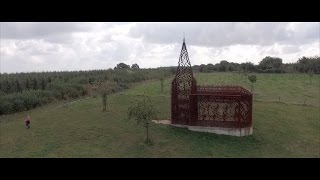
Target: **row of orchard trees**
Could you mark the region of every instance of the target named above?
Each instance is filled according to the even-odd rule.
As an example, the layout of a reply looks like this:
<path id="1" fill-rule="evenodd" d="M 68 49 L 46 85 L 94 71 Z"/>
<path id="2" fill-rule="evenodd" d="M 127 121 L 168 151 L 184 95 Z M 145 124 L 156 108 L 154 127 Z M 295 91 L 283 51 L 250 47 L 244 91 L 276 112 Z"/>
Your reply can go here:
<path id="1" fill-rule="evenodd" d="M 132 68 L 119 68 L 104 70 L 76 71 L 52 72 L 24 73 L 0 74 L 0 114 L 8 114 L 28 110 L 49 103 L 53 101 L 57 101 L 73 99 L 88 95 L 92 95 L 100 92 L 100 87 L 108 87 L 108 94 L 120 91 L 129 87 L 130 83 L 138 82 L 150 79 L 159 79 L 161 73 L 166 77 L 172 76 L 171 70 L 167 68 L 145 69 L 140 69 L 136 63 Z"/>
<path id="2" fill-rule="evenodd" d="M 273 57 L 267 56 L 260 61 L 258 65 L 254 65 L 254 64 L 250 62 L 242 63 L 235 63 L 224 60 L 214 65 L 210 63 L 206 65 L 205 64 L 197 65 L 193 66 L 193 70 L 201 72 L 212 72 L 217 71 L 221 72 L 232 71 L 245 71 L 261 73 L 311 73 L 320 74 L 320 56 L 310 57 L 304 57 L 300 58 L 294 63 L 290 63 L 284 64 L 281 58 L 277 57 Z"/>

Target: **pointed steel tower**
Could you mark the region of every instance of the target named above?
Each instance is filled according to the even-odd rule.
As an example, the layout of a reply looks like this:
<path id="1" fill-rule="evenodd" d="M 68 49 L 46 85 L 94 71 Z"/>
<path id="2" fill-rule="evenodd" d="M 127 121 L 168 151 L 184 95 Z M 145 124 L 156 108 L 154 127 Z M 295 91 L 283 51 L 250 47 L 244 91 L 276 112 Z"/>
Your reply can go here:
<path id="1" fill-rule="evenodd" d="M 189 122 L 189 116 L 190 98 L 190 94 L 191 94 L 196 91 L 196 82 L 193 76 L 193 74 L 190 61 L 189 60 L 188 54 L 185 41 L 185 38 L 184 38 L 177 68 L 176 75 L 172 83 L 171 106 L 171 118 L 172 124 L 186 124 L 186 126 Z"/>
<path id="2" fill-rule="evenodd" d="M 185 41 L 185 39 L 184 37 L 182 47 L 179 59 L 178 66 L 176 74 L 176 78 L 183 80 L 184 79 L 188 81 L 193 79 L 193 74 L 190 61 L 189 60 L 188 54 Z M 183 82 L 186 83 L 188 82 Z"/>

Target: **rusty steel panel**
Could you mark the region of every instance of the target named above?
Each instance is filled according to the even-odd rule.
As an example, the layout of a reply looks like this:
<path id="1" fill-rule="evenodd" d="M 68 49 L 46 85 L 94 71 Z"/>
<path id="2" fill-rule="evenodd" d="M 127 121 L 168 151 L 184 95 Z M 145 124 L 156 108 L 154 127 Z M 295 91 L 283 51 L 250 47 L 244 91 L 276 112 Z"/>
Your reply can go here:
<path id="1" fill-rule="evenodd" d="M 240 128 L 252 126 L 252 95 L 250 91 L 240 86 L 231 85 L 225 86 L 215 86 L 211 85 L 203 86 L 197 86 L 197 84 L 193 74 L 186 47 L 185 41 L 184 39 L 175 78 L 172 82 L 171 91 L 171 118 L 172 124 L 177 124 L 195 126 L 223 127 L 232 128 Z"/>

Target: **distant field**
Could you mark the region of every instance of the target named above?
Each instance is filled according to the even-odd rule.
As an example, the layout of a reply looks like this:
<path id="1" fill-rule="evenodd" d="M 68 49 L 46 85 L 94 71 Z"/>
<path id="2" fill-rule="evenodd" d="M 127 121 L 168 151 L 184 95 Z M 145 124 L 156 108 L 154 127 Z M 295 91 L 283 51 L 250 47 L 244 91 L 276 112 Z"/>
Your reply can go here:
<path id="1" fill-rule="evenodd" d="M 152 81 L 141 83 L 126 91 L 108 96 L 108 112 L 102 112 L 102 102 L 100 97 L 83 99 L 65 106 L 61 104 L 52 104 L 32 110 L 30 114 L 32 120 L 31 129 L 25 130 L 23 119 L 24 112 L 0 117 L 0 157 L 320 157 L 320 75 L 313 75 L 311 83 L 309 76 L 304 74 L 295 75 L 291 74 L 257 74 L 257 81 L 254 86 L 253 121 L 253 135 L 246 137 L 235 137 L 195 132 L 163 125 L 152 124 L 151 131 L 153 145 L 144 145 L 145 129 L 135 122 L 127 119 L 127 108 L 144 94 L 150 95 L 160 113 L 158 118 L 165 119 L 170 118 L 170 87 L 171 79 L 166 79 L 164 88 L 165 92 L 161 94 L 159 81 Z M 250 89 L 250 83 L 241 75 L 237 73 L 195 73 L 198 84 L 238 84 Z"/>

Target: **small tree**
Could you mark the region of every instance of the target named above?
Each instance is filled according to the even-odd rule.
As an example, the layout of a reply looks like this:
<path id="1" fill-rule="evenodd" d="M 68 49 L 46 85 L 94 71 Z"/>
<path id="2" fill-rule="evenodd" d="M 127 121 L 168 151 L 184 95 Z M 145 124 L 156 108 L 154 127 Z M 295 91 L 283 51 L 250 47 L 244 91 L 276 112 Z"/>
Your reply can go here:
<path id="1" fill-rule="evenodd" d="M 102 99 L 103 107 L 103 111 L 107 111 L 107 98 L 108 94 L 110 94 L 112 90 L 111 90 L 112 88 L 111 87 L 115 84 L 113 84 L 109 82 L 106 82 L 99 84 L 99 91 L 101 95 Z"/>
<path id="2" fill-rule="evenodd" d="M 160 68 L 159 76 L 158 77 L 160 81 L 161 89 L 161 93 L 165 92 L 164 91 L 163 89 L 164 83 L 163 85 L 165 77 L 165 76 L 164 72 L 162 68 Z"/>
<path id="3" fill-rule="evenodd" d="M 154 118 L 156 118 L 157 111 L 156 110 L 151 102 L 150 98 L 146 96 L 144 96 L 143 99 L 142 99 L 138 101 L 130 107 L 128 109 L 128 118 L 136 120 L 139 125 L 139 123 L 143 123 L 143 124 L 146 129 L 146 143 L 150 145 L 151 141 L 149 137 L 149 127 L 150 121 Z"/>
<path id="4" fill-rule="evenodd" d="M 248 78 L 251 83 L 251 92 L 253 92 L 253 83 L 255 83 L 257 79 L 256 76 L 257 75 L 249 75 Z"/>
<path id="5" fill-rule="evenodd" d="M 163 94 L 164 90 L 163 92 L 163 87 L 164 77 L 162 77 L 164 76 L 160 77 L 161 87 L 161 91 Z"/>
<path id="6" fill-rule="evenodd" d="M 248 76 L 248 74 L 246 70 L 243 72 L 244 79 L 246 83 L 246 80 Z"/>
<path id="7" fill-rule="evenodd" d="M 102 95 L 103 109 L 104 113 L 106 111 L 107 103 L 107 93 L 105 92 L 103 92 Z"/>
<path id="8" fill-rule="evenodd" d="M 308 72 L 309 78 L 310 76 L 309 81 L 310 79 L 310 84 L 312 84 L 312 78 L 314 74 L 315 73 L 311 70 L 309 70 Z"/>

